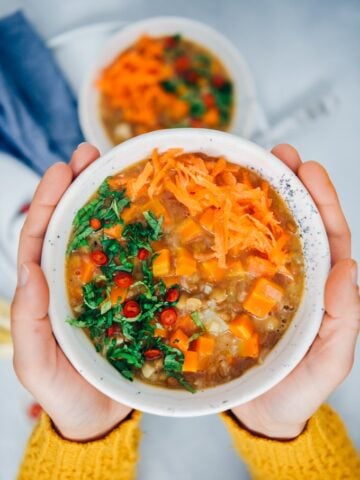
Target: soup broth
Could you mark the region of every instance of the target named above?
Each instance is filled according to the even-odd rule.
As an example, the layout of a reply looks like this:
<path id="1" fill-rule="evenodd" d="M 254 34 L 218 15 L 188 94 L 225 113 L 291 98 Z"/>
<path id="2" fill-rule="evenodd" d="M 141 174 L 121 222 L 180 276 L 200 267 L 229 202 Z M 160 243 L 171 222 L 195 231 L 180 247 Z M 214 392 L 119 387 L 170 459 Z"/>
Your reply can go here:
<path id="1" fill-rule="evenodd" d="M 142 161 L 105 180 L 94 195 L 76 215 L 66 257 L 66 274 L 69 299 L 74 316 L 69 323 L 85 329 L 96 348 L 123 376 L 131 380 L 135 377 L 152 384 L 170 388 L 182 387 L 192 391 L 218 385 L 238 377 L 253 365 L 260 363 L 281 337 L 297 311 L 302 295 L 304 277 L 302 248 L 296 224 L 287 206 L 270 184 L 254 172 L 229 162 L 223 158 L 214 158 L 201 153 L 185 153 L 177 148 L 161 153 L 154 151 L 151 158 Z"/>

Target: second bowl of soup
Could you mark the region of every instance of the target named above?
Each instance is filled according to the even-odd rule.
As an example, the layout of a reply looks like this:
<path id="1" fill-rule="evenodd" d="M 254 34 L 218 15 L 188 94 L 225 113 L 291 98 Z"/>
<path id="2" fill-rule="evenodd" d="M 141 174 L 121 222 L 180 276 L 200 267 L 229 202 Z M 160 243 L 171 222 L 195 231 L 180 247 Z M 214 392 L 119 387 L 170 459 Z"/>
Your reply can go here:
<path id="1" fill-rule="evenodd" d="M 81 91 L 79 111 L 82 128 L 87 139 L 104 152 L 113 146 L 140 134 L 160 129 L 185 127 L 208 128 L 234 132 L 246 136 L 250 134 L 254 118 L 255 98 L 254 86 L 247 66 L 237 49 L 221 34 L 205 24 L 181 17 L 155 17 L 129 25 L 110 39 L 100 53 L 97 63 L 87 75 Z"/>

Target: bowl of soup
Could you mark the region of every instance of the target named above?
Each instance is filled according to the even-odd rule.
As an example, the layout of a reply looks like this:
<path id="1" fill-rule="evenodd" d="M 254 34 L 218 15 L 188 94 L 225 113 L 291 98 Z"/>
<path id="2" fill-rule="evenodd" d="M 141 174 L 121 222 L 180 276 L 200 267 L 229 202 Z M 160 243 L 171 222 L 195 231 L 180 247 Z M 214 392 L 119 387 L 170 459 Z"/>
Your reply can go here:
<path id="1" fill-rule="evenodd" d="M 150 413 L 177 416 L 192 416 L 218 412 L 253 399 L 281 381 L 302 359 L 317 334 L 323 314 L 323 292 L 329 266 L 329 247 L 321 218 L 309 194 L 295 175 L 274 156 L 251 142 L 223 132 L 201 129 L 172 129 L 141 135 L 119 145 L 88 167 L 74 182 L 59 203 L 49 225 L 43 249 L 42 265 L 50 287 L 50 318 L 57 341 L 72 364 L 91 384 L 115 400 Z"/>
<path id="2" fill-rule="evenodd" d="M 235 132 L 243 136 L 250 135 L 254 118 L 255 96 L 254 86 L 246 63 L 237 50 L 222 34 L 202 23 L 179 17 L 155 17 L 131 24 L 113 36 L 104 47 L 96 63 L 87 74 L 80 94 L 79 111 L 81 125 L 87 140 L 105 152 L 115 145 L 135 136 L 157 130 L 169 128 L 208 128 Z"/>

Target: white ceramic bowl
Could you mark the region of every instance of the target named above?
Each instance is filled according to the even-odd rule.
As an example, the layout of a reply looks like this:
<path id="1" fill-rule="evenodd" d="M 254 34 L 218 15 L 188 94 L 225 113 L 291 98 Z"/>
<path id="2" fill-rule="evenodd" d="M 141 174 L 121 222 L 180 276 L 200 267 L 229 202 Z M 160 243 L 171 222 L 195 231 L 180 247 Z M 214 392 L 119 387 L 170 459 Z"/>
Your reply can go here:
<path id="1" fill-rule="evenodd" d="M 247 137 L 251 134 L 256 113 L 255 88 L 247 64 L 233 44 L 220 33 L 207 25 L 183 17 L 153 17 L 129 25 L 109 39 L 99 54 L 98 59 L 84 77 L 84 82 L 80 90 L 79 101 L 79 116 L 82 129 L 87 140 L 99 148 L 102 153 L 106 153 L 113 146 L 107 135 L 99 115 L 99 92 L 95 85 L 95 81 L 102 69 L 110 64 L 118 54 L 125 50 L 135 42 L 144 33 L 154 36 L 170 35 L 179 33 L 205 47 L 221 59 L 234 82 L 234 96 L 235 100 L 233 120 L 230 127 L 230 131 L 239 135 Z"/>
<path id="2" fill-rule="evenodd" d="M 318 211 L 308 193 L 296 176 L 274 156 L 253 143 L 226 133 L 202 129 L 173 129 L 154 132 L 133 138 L 116 147 L 85 170 L 74 182 L 62 198 L 54 213 L 47 231 L 42 256 L 42 264 L 50 289 L 50 314 L 53 330 L 60 346 L 73 365 L 90 383 L 113 399 L 149 413 L 170 416 L 193 416 L 215 413 L 248 401 L 265 392 L 279 382 L 296 366 L 306 353 L 318 332 L 323 312 L 323 293 L 329 267 L 329 247 L 323 224 Z M 99 355 L 83 331 L 65 322 L 71 315 L 66 293 L 64 267 L 66 246 L 71 230 L 73 218 L 78 209 L 83 206 L 105 178 L 150 155 L 155 147 L 162 151 L 174 147 L 180 147 L 187 151 L 203 152 L 213 156 L 223 155 L 230 161 L 253 169 L 269 181 L 286 201 L 299 227 L 305 258 L 305 290 L 298 312 L 283 336 L 266 358 L 263 364 L 252 368 L 239 378 L 223 385 L 190 394 L 186 391 L 166 389 L 145 384 L 137 380 L 130 382 L 122 377 L 104 358 Z"/>

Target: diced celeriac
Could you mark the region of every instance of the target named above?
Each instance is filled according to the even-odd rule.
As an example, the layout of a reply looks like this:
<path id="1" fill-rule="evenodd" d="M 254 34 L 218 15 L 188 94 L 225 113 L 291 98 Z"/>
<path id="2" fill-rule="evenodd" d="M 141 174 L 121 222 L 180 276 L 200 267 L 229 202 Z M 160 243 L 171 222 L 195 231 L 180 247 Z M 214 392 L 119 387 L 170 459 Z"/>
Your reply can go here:
<path id="1" fill-rule="evenodd" d="M 186 309 L 191 312 L 200 310 L 202 306 L 202 302 L 201 300 L 197 298 L 191 297 L 186 300 Z"/>
<path id="2" fill-rule="evenodd" d="M 120 123 L 115 127 L 114 132 L 117 138 L 126 139 L 130 138 L 132 134 L 131 129 L 129 124 L 123 122 L 121 123 Z"/>
<path id="3" fill-rule="evenodd" d="M 154 366 L 149 364 L 150 363 L 145 363 L 142 368 L 142 373 L 145 378 L 149 378 L 155 371 L 156 370 Z"/>
<path id="4" fill-rule="evenodd" d="M 209 308 L 201 312 L 201 317 L 200 317 L 206 328 L 208 332 L 214 335 L 218 335 L 227 331 L 228 327 L 227 323 L 217 314 Z"/>

